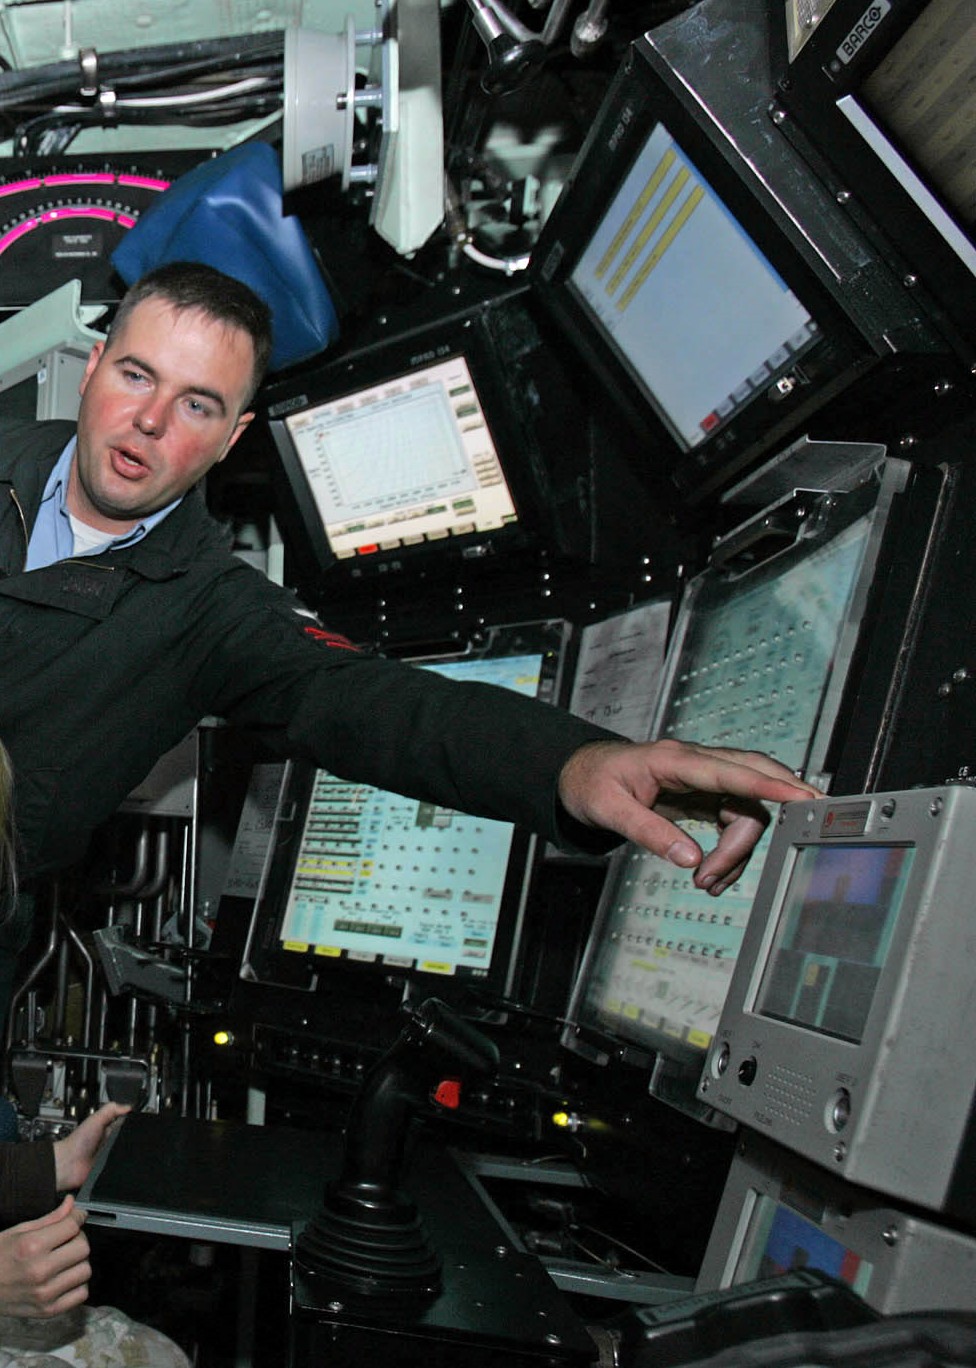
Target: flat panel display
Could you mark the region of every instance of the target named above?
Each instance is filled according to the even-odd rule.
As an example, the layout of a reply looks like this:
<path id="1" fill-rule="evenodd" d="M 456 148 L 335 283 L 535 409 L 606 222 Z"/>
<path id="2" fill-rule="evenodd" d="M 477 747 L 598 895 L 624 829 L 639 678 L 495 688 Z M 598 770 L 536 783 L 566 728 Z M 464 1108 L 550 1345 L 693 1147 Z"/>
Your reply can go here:
<path id="1" fill-rule="evenodd" d="M 439 974 L 486 975 L 494 947 L 513 836 L 512 825 L 480 818 L 344 780 L 319 769 L 314 778 L 290 887 L 278 934 L 284 952 L 381 963 L 389 968 Z M 426 667 L 453 679 L 488 683 L 536 696 L 543 660 L 539 653 L 478 660 L 464 660 Z"/>
<path id="2" fill-rule="evenodd" d="M 278 459 L 272 463 L 276 512 L 287 554 L 286 576 L 313 605 L 321 599 L 326 577 L 347 587 L 368 586 L 379 576 L 456 575 L 460 561 L 476 577 L 545 543 L 575 556 L 589 546 L 582 513 L 565 514 L 556 493 L 583 459 L 579 427 L 567 414 L 565 368 L 553 360 L 526 304 L 524 285 L 458 310 L 423 320 L 402 320 L 399 329 L 350 349 L 338 358 L 300 369 L 262 389 L 264 413 Z M 551 450 L 558 451 L 561 467 L 553 482 Z"/>
<path id="3" fill-rule="evenodd" d="M 768 103 L 774 92 L 772 73 L 763 68 L 754 29 L 765 52 L 767 17 L 751 2 L 747 14 L 704 20 L 716 28 L 703 45 L 690 15 L 653 31 L 631 45 L 533 251 L 530 271 L 535 294 L 588 364 L 607 399 L 636 432 L 635 455 L 650 479 L 668 478 L 693 505 L 734 475 L 801 434 L 836 437 L 815 430 L 816 424 L 874 369 L 894 361 L 891 339 L 896 332 L 905 351 L 931 349 L 935 334 L 917 322 L 914 301 L 904 300 L 879 255 L 872 257 L 837 207 L 768 119 Z M 724 66 L 750 70 L 749 82 L 718 81 L 701 51 L 729 37 Z M 851 252 L 850 273 L 859 272 L 861 294 L 847 287 L 838 242 Z M 862 287 L 867 274 L 879 279 L 879 298 Z"/>
<path id="4" fill-rule="evenodd" d="M 966 362 L 972 362 L 976 329 L 976 150 L 973 143 L 971 93 L 976 72 L 976 12 L 969 0 L 883 0 L 867 7 L 861 0 L 835 0 L 800 49 L 787 51 L 788 63 L 780 76 L 777 100 L 788 114 L 780 126 L 819 171 L 821 157 L 830 186 L 877 238 L 899 254 L 900 265 L 930 297 L 947 325 L 946 336 Z"/>
<path id="5" fill-rule="evenodd" d="M 654 734 L 767 752 L 796 771 L 808 770 L 817 735 L 832 725 L 831 685 L 837 686 L 846 671 L 849 647 L 842 646 L 857 585 L 864 570 L 872 523 L 867 514 L 851 519 L 846 520 L 818 542 L 799 546 L 744 575 L 705 571 L 689 589 L 680 612 Z M 688 874 L 633 846 L 614 857 L 570 1014 L 576 1023 L 614 1040 L 688 1064 L 691 1072 L 678 1089 L 690 1102 L 700 1063 L 717 1027 L 771 837 L 767 831 L 741 879 L 716 900 L 695 887 Z M 703 824 L 684 824 L 707 848 L 715 833 Z"/>
<path id="6" fill-rule="evenodd" d="M 808 847 L 798 851 L 784 902 L 784 907 L 757 1000 L 758 1013 L 859 1043 L 888 953 L 914 855 L 912 847 L 860 845 L 856 847 Z"/>
<path id="7" fill-rule="evenodd" d="M 335 972 L 477 982 L 497 993 L 506 990 L 517 951 L 522 913 L 536 846 L 535 838 L 509 824 L 471 815 L 348 780 L 309 765 L 290 765 L 281 789 L 261 885 L 254 900 L 242 974 L 245 979 L 313 990 L 322 976 Z M 454 680 L 488 683 L 549 701 L 556 696 L 568 628 L 559 621 L 494 628 L 484 649 L 456 658 L 415 662 L 415 668 L 430 669 Z"/>
<path id="8" fill-rule="evenodd" d="M 872 1266 L 844 1244 L 795 1211 L 766 1197 L 760 1199 L 754 1212 L 748 1251 L 736 1272 L 735 1282 L 773 1277 L 801 1268 L 817 1269 L 846 1284 L 863 1297 L 870 1283 Z"/>
<path id="9" fill-rule="evenodd" d="M 976 71 L 976 16 L 966 0 L 930 0 L 865 80 L 862 88 L 865 106 L 920 170 L 928 186 L 943 200 L 953 218 L 971 234 L 976 224 L 976 154 L 973 147 L 971 122 L 959 101 L 959 93 L 970 84 Z M 969 261 L 976 261 L 976 247 L 970 247 Z"/>
<path id="10" fill-rule="evenodd" d="M 784 1275 L 799 1269 L 816 1269 L 848 1285 L 869 1305 L 884 1315 L 970 1305 L 976 1243 L 972 1236 L 883 1201 L 868 1189 L 859 1189 L 749 1130 L 741 1132 L 696 1284 L 696 1294 Z"/>
<path id="11" fill-rule="evenodd" d="M 683 452 L 696 448 L 773 383 L 818 339 L 818 328 L 811 314 L 777 272 L 663 123 L 656 122 L 570 274 L 569 284 L 618 353 Z"/>
<path id="12" fill-rule="evenodd" d="M 282 419 L 318 510 L 329 547 L 338 559 L 384 552 L 442 539 L 498 530 L 517 521 L 517 512 L 467 359 L 457 355 L 319 403 Z"/>

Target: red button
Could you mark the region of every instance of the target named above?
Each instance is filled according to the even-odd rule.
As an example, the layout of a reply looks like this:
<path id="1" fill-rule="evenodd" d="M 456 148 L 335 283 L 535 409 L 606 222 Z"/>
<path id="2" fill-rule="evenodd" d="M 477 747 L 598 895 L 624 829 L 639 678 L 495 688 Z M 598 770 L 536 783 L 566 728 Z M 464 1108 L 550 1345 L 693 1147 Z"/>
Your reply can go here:
<path id="1" fill-rule="evenodd" d="M 445 1079 L 438 1085 L 433 1094 L 433 1100 L 441 1106 L 451 1109 L 456 1109 L 460 1106 L 461 1092 L 461 1082 L 456 1079 Z"/>

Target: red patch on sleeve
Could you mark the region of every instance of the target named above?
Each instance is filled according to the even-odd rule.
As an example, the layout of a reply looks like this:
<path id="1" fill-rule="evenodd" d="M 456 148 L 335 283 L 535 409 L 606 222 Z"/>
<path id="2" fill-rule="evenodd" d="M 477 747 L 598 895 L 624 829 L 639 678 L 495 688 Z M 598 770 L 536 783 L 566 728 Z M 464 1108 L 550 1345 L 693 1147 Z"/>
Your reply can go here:
<path id="1" fill-rule="evenodd" d="M 341 649 L 359 650 L 347 637 L 335 632 L 309 624 L 302 629 L 306 635 L 328 646 Z"/>

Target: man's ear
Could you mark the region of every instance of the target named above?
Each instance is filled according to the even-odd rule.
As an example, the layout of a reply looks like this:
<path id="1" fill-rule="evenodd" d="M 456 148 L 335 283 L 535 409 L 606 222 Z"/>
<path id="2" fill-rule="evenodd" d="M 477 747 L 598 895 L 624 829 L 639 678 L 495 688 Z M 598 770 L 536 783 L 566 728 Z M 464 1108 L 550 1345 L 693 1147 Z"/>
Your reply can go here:
<path id="1" fill-rule="evenodd" d="M 82 378 L 79 384 L 78 394 L 83 396 L 91 375 L 96 367 L 103 353 L 105 346 L 105 342 L 101 341 L 94 344 L 89 355 Z"/>
<path id="2" fill-rule="evenodd" d="M 248 411 L 240 415 L 221 455 L 217 459 L 217 463 L 222 462 L 253 419 L 255 415 L 253 411 Z"/>

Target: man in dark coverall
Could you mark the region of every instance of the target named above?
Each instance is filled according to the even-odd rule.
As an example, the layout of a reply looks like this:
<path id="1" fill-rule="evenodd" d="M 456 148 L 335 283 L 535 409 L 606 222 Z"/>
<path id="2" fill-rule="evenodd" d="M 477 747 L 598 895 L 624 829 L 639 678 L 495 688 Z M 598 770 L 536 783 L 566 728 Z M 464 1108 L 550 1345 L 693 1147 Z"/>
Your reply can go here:
<path id="1" fill-rule="evenodd" d="M 20 886 L 78 859 L 95 826 L 110 816 L 156 761 L 208 714 L 257 730 L 274 752 L 310 760 L 340 775 L 441 805 L 524 825 L 567 848 L 605 849 L 622 838 L 636 841 L 694 874 L 696 884 L 717 895 L 738 877 L 768 818 L 761 803 L 801 799 L 815 792 L 767 756 L 670 741 L 635 745 L 545 704 L 478 683 L 460 684 L 349 648 L 320 629 L 290 594 L 231 553 L 226 534 L 208 514 L 198 484 L 211 466 L 224 459 L 254 415 L 248 408 L 271 352 L 270 313 L 249 290 L 210 268 L 183 263 L 158 270 L 128 291 L 105 342 L 95 345 L 84 375 L 79 422 L 8 425 L 0 451 L 0 735 L 12 756 Z M 32 1315 L 84 1294 L 86 1249 L 71 1210 L 60 1210 L 0 1238 L 0 1303 L 14 1240 L 31 1239 Z M 0 930 L 0 1011 L 5 1012 L 16 954 L 28 932 L 30 896 L 22 896 Z M 718 845 L 707 855 L 666 816 L 662 794 L 672 815 L 701 815 L 705 804 L 720 829 Z M 51 1151 L 41 1165 L 52 1205 L 57 1157 Z M 90 1127 L 92 1151 L 111 1116 L 103 1109 Z"/>

